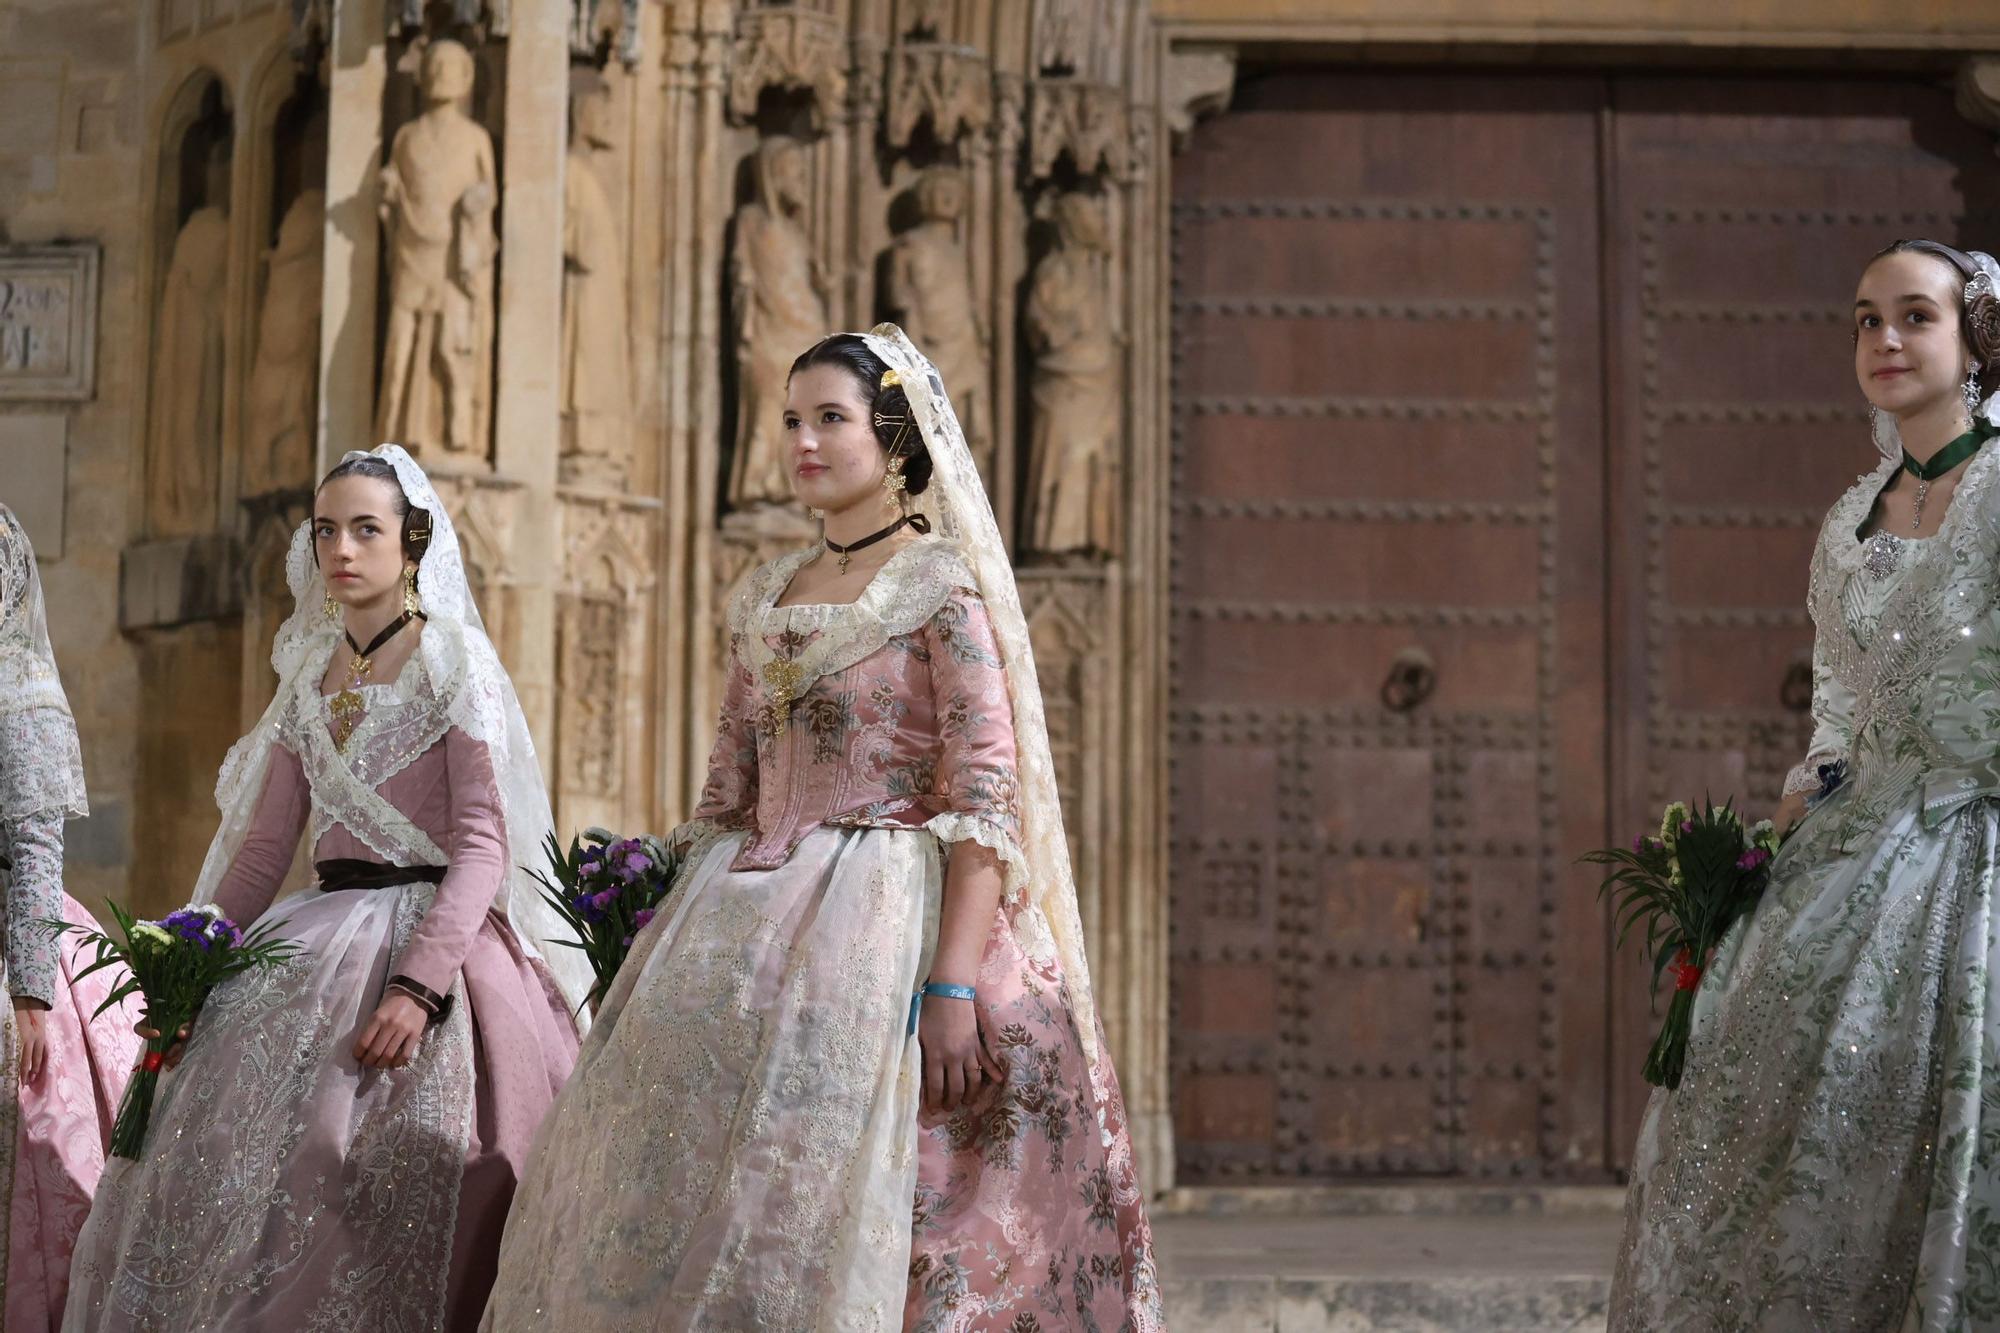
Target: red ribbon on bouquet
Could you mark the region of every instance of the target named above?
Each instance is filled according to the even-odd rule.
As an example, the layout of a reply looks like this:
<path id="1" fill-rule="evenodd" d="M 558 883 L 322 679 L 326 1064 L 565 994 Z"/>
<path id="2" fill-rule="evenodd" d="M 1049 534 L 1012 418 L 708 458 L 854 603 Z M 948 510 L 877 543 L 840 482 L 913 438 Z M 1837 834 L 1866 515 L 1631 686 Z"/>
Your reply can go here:
<path id="1" fill-rule="evenodd" d="M 1702 975 L 1703 969 L 1693 961 L 1690 950 L 1684 945 L 1676 955 L 1673 961 L 1676 991 L 1694 991 L 1698 986 Z"/>

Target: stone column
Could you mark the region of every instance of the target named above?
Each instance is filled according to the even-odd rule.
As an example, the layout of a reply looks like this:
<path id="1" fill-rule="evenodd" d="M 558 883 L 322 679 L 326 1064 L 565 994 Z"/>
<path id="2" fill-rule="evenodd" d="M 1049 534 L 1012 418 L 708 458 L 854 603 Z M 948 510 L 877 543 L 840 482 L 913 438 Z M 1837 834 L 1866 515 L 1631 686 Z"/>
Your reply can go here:
<path id="1" fill-rule="evenodd" d="M 383 0 L 346 0 L 333 10 L 329 43 L 329 121 L 320 335 L 321 385 L 318 400 L 315 480 L 346 450 L 373 447 L 372 430 L 380 234 L 377 214 L 382 144 L 382 104 L 388 74 Z"/>
<path id="2" fill-rule="evenodd" d="M 494 403 L 494 463 L 496 475 L 519 484 L 511 529 L 514 555 L 507 559 L 502 595 L 508 599 L 506 642 L 499 645 L 537 744 L 545 755 L 554 756 L 555 598 L 562 564 L 556 493 L 561 433 L 559 387 L 563 249 L 562 210 L 568 91 L 568 8 L 549 0 L 514 6 L 508 37 L 501 240 L 501 274 L 497 320 L 498 369 Z"/>

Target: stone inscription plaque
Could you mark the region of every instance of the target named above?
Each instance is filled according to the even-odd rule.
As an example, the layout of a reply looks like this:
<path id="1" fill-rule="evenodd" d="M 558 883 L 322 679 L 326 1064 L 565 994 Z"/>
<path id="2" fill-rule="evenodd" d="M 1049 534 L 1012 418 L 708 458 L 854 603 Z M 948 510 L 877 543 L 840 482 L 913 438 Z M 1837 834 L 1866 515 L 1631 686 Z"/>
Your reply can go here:
<path id="1" fill-rule="evenodd" d="M 93 395 L 99 247 L 88 245 L 0 246 L 0 401 L 84 401 Z"/>

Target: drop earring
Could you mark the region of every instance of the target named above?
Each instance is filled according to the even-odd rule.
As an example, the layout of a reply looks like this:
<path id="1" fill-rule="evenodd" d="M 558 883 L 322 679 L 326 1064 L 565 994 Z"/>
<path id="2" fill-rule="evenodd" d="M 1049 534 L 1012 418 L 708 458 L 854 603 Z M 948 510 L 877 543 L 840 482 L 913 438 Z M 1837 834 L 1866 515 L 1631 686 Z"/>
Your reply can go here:
<path id="1" fill-rule="evenodd" d="M 413 568 L 405 568 L 403 607 L 405 614 L 413 616 L 421 614 L 421 606 L 417 589 L 417 571 Z"/>
<path id="2" fill-rule="evenodd" d="M 1979 376 L 1980 366 L 1978 362 L 1971 362 L 1962 386 L 1962 393 L 1968 412 L 1976 414 L 1982 398 Z"/>
<path id="3" fill-rule="evenodd" d="M 907 480 L 903 473 L 903 459 L 899 456 L 894 456 L 888 462 L 883 481 L 886 500 L 900 512 L 907 512 Z"/>
<path id="4" fill-rule="evenodd" d="M 340 607 L 338 602 L 334 599 L 329 591 L 323 599 L 323 614 L 329 621 L 338 622 L 340 618 Z"/>

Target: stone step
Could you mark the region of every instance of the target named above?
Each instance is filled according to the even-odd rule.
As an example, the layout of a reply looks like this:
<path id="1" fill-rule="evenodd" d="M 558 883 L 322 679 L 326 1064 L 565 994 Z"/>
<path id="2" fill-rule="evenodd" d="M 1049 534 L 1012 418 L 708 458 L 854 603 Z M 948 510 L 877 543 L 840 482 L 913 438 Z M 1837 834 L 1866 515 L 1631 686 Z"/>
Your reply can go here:
<path id="1" fill-rule="evenodd" d="M 1265 1190 L 1175 1191 L 1159 1202 L 1153 1217 L 1169 1329 L 1182 1333 L 1569 1333 L 1603 1329 L 1612 1264 L 1621 1224 L 1622 1191 L 1609 1187 L 1498 1188 L 1392 1184 L 1379 1186 Z"/>

